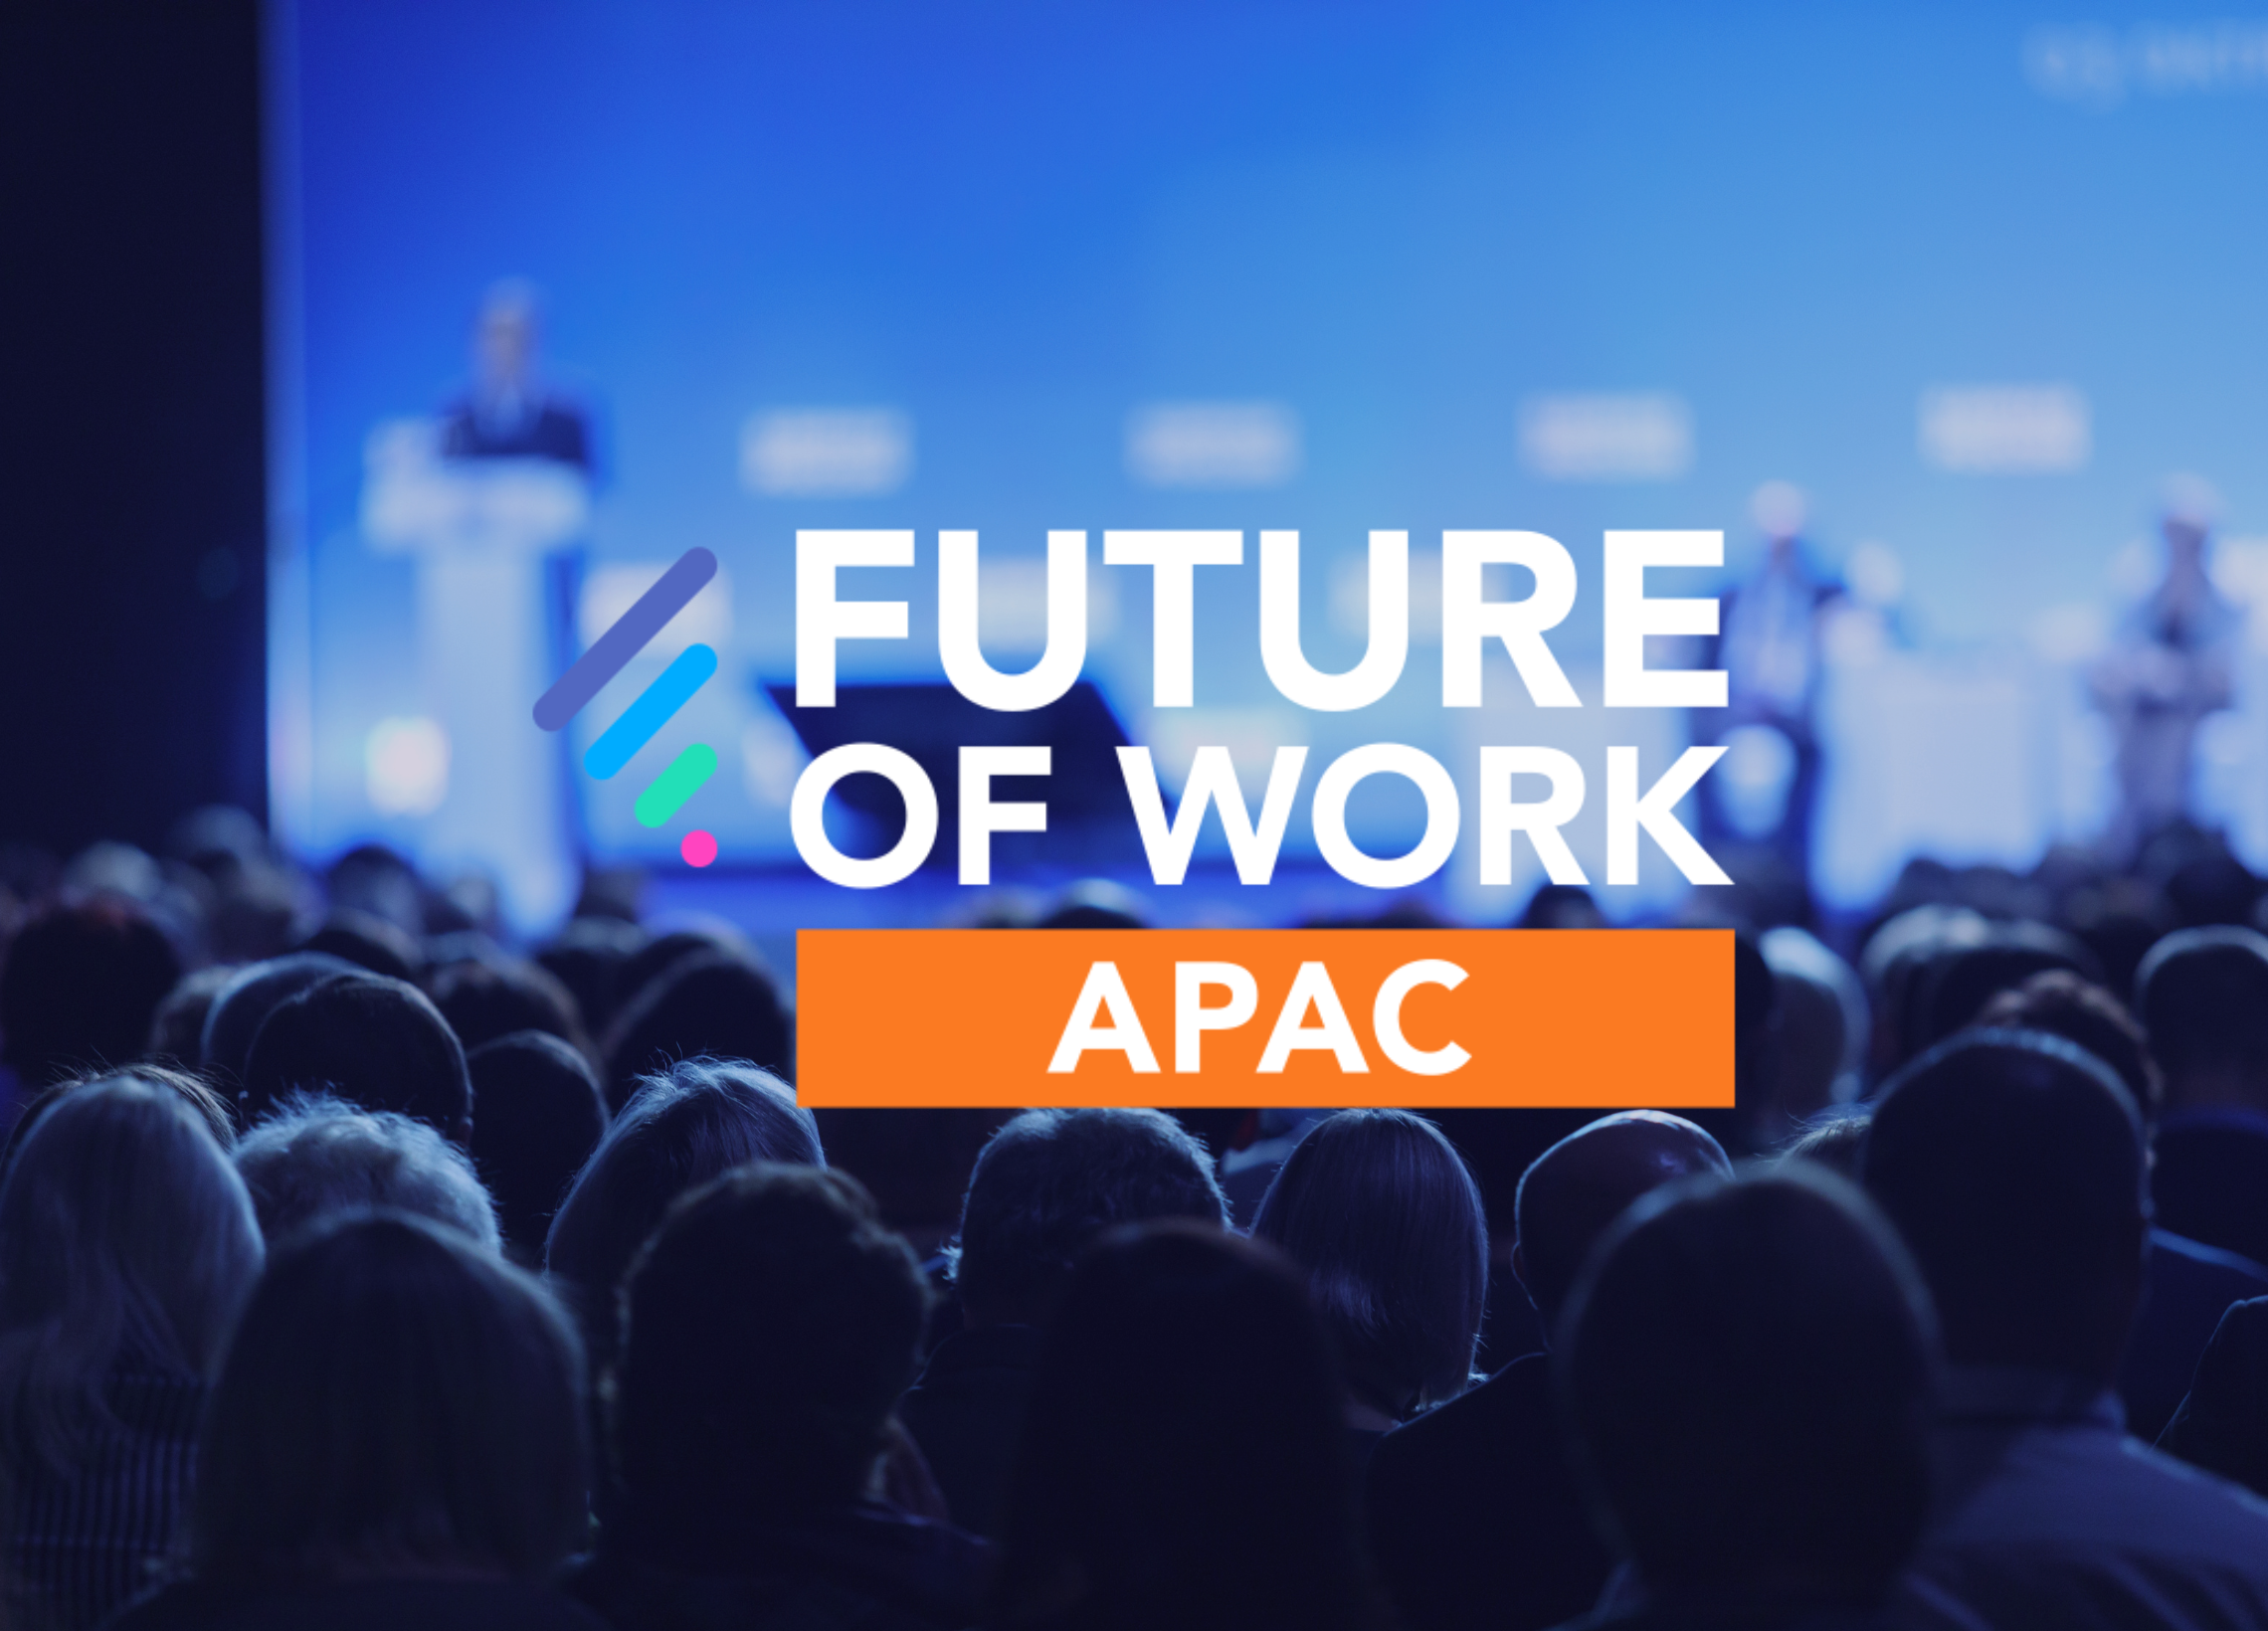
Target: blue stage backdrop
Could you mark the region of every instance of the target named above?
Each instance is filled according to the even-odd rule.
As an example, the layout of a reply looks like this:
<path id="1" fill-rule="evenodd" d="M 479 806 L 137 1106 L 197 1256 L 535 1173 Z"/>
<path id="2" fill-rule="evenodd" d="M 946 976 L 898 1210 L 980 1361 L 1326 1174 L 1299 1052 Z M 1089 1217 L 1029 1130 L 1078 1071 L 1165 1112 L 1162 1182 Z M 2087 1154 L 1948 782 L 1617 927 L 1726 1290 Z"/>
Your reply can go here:
<path id="1" fill-rule="evenodd" d="M 1540 529 L 1574 551 L 1585 594 L 1555 645 L 1595 703 L 1601 533 L 1618 527 L 1724 528 L 1729 583 L 1757 561 L 1751 493 L 1780 478 L 1808 496 L 1808 548 L 1854 592 L 1828 650 L 1814 879 L 1831 900 L 1863 900 L 1913 851 L 2021 862 L 2108 819 L 2108 746 L 2082 676 L 2155 567 L 2154 504 L 2169 474 L 2193 470 L 2219 490 L 2218 579 L 2242 604 L 2267 565 L 2268 308 L 2257 159 L 2268 133 L 2268 20 L 2180 24 L 2134 6 L 1835 7 L 1453 3 L 580 4 L 281 0 L 271 17 L 275 505 L 271 759 L 282 830 L 318 856 L 368 836 L 501 875 L 520 918 L 557 912 L 579 856 L 673 863 L 688 824 L 714 832 L 727 867 L 792 862 L 786 802 L 804 752 L 764 687 L 793 677 L 793 537 L 803 526 L 916 528 L 921 568 L 846 584 L 911 599 L 911 639 L 845 646 L 847 680 L 934 679 L 936 532 L 975 527 L 985 550 L 987 651 L 1004 667 L 1037 653 L 1047 529 L 1093 534 L 1090 674 L 1121 726 L 1175 775 L 1200 743 L 1228 745 L 1250 776 L 1286 741 L 1329 754 L 1389 738 L 1434 751 L 1466 785 L 1482 740 L 1569 746 L 1603 793 L 1605 743 L 1637 741 L 1649 781 L 1687 740 L 1685 720 L 1535 715 L 1504 669 L 1478 718 L 1442 711 L 1425 572 L 1444 526 Z M 1309 656 L 1330 667 L 1361 654 L 1368 529 L 1408 529 L 1418 574 L 1411 666 L 1390 699 L 1353 715 L 1300 715 L 1266 684 L 1256 644 L 1256 530 L 1302 531 Z M 1149 575 L 1099 564 L 1105 527 L 1244 528 L 1247 565 L 1200 597 L 1195 709 L 1149 707 Z M 532 697 L 673 561 L 700 545 L 721 563 L 710 587 L 560 738 L 532 727 Z M 2268 696 L 2248 654 L 2238 703 L 2201 740 L 2199 807 L 2268 859 Z M 719 652 L 719 672 L 621 777 L 594 782 L 576 757 L 644 681 L 693 641 Z M 691 742 L 713 745 L 721 767 L 671 823 L 643 827 L 636 796 Z M 1378 787 L 1355 808 L 1356 837 L 1381 851 L 1413 840 L 1420 807 Z M 1534 880 L 1482 890 L 1467 835 L 1440 888 L 1459 911 L 1499 917 Z M 1660 907 L 1680 885 L 1652 851 L 1616 913 Z"/>

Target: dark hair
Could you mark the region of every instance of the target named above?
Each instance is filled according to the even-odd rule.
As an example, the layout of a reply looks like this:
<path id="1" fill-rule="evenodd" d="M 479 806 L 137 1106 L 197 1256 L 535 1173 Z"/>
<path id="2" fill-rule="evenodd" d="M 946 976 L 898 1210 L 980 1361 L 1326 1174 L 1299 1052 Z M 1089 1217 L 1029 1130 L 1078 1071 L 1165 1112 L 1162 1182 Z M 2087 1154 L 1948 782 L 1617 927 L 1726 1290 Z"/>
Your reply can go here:
<path id="1" fill-rule="evenodd" d="M 1875 1112 L 1860 1163 L 1865 1186 L 1897 1226 L 1928 1280 L 1954 1361 L 2050 1368 L 2106 1381 L 2125 1339 L 2133 1304 L 2146 1213 L 2144 1147 L 2135 1108 L 2108 1066 L 2060 1037 L 2029 1031 L 1977 1030 L 1958 1035 L 1917 1059 L 1892 1081 Z"/>
<path id="2" fill-rule="evenodd" d="M 1079 1254 L 1097 1236 L 1115 1224 L 1167 1217 L 1193 1217 L 1226 1228 L 1228 1210 L 1204 1149 L 1168 1116 L 1156 1110 L 1104 1108 L 1027 1110 L 1004 1125 L 977 1156 L 963 1203 L 953 1276 L 966 1305 L 981 1317 L 1045 1321 Z"/>
<path id="3" fill-rule="evenodd" d="M 2176 1086 L 2185 1074 L 2203 1068 L 2237 1069 L 2255 1078 L 2268 1072 L 2268 938 L 2250 929 L 2221 927 L 2181 930 L 2164 937 L 2146 955 L 2136 977 L 2136 1010 L 2155 1057 Z"/>
<path id="4" fill-rule="evenodd" d="M 642 1530 L 672 1531 L 747 1512 L 806 1520 L 814 1510 L 849 1504 L 862 1495 L 883 1446 L 891 1409 L 913 1376 L 930 1297 L 918 1265 L 903 1240 L 881 1224 L 865 1191 L 849 1176 L 817 1168 L 760 1165 L 738 1169 L 679 1199 L 637 1259 L 626 1280 L 620 1361 L 610 1416 L 627 1522 Z"/>
<path id="5" fill-rule="evenodd" d="M 241 969 L 217 994 L 208 1011 L 200 1041 L 198 1063 L 203 1073 L 232 1104 L 241 1090 L 246 1059 L 261 1025 L 278 1004 L 327 978 L 354 972 L 354 966 L 328 954 L 297 952 L 256 963 Z"/>
<path id="6" fill-rule="evenodd" d="M 341 910 L 377 919 L 406 934 L 421 933 L 425 926 L 425 890 L 412 863 L 397 851 L 381 843 L 363 843 L 350 848 L 331 863 L 323 878 L 328 898 Z"/>
<path id="7" fill-rule="evenodd" d="M 646 1081 L 613 1122 L 557 1207 L 546 1243 L 546 1270 L 580 1321 L 595 1363 L 611 1359 L 616 1330 L 616 1293 L 634 1257 L 678 1195 L 751 1161 L 823 1167 L 825 1159 L 810 1112 L 795 1105 L 791 1089 L 769 1072 L 744 1062 L 700 1059 L 679 1062 Z"/>
<path id="8" fill-rule="evenodd" d="M 684 925 L 650 936 L 642 934 L 617 966 L 614 987 L 617 1014 L 669 969 L 695 958 L 721 954 L 750 965 L 759 961 L 750 943 L 736 929 L 712 919 Z"/>
<path id="9" fill-rule="evenodd" d="M 240 1322 L 202 1424 L 191 1524 L 193 1563 L 200 1578 L 240 1586 L 438 1568 L 499 1569 L 525 1581 L 545 1577 L 568 1552 L 586 1519 L 587 1449 L 580 1357 L 572 1329 L 537 1282 L 449 1229 L 395 1213 L 347 1218 L 278 1250 Z"/>
<path id="10" fill-rule="evenodd" d="M 1571 1295 L 1555 1359 L 1558 1380 L 1592 1495 L 1658 1601 L 1733 1604 L 1784 1601 L 1793 1591 L 1816 1602 L 1863 1602 L 1883 1593 L 1918 1541 L 1929 1498 L 1925 1436 L 1936 1362 L 1925 1294 L 1900 1245 L 1853 1186 L 1825 1172 L 1794 1169 L 1688 1179 L 1643 1197 L 1606 1237 Z"/>
<path id="11" fill-rule="evenodd" d="M 1315 1122 L 1286 1159 L 1260 1203 L 1251 1234 L 1279 1247 L 1308 1273 L 1312 1295 L 1339 1348 L 1350 1384 L 1363 1400 L 1393 1416 L 1457 1394 L 1467 1383 L 1486 1301 L 1488 1236 L 1480 1194 L 1461 1157 L 1432 1123 L 1401 1110 L 1352 1109 Z"/>
<path id="12" fill-rule="evenodd" d="M 2146 1125 L 2155 1122 L 2163 1105 L 2163 1080 L 2142 1028 L 2112 993 L 2072 972 L 2050 969 L 1993 997 L 1975 1020 L 1979 1028 L 2035 1030 L 2063 1037 L 2115 1070 Z"/>
<path id="13" fill-rule="evenodd" d="M 144 1053 L 156 1009 L 182 974 L 181 961 L 170 941 L 141 907 L 121 897 L 103 896 L 51 906 L 35 914 L 17 930 L 0 961 L 0 1059 L 34 1090 L 78 1071 L 106 1069 L 130 1063 Z"/>
<path id="14" fill-rule="evenodd" d="M 526 1029 L 499 1037 L 469 1052 L 468 1065 L 478 1109 L 471 1153 L 495 1199 L 506 1248 L 528 1267 L 540 1265 L 551 1220 L 568 1188 L 604 1135 L 609 1120 L 596 1076 L 586 1056 L 558 1036 Z"/>
<path id="15" fill-rule="evenodd" d="M 793 1022 L 771 975 L 739 957 L 719 952 L 686 957 L 658 976 L 620 1010 L 605 1046 L 609 1107 L 619 1112 L 644 1075 L 685 1059 L 706 1056 L 745 1059 L 783 1078 L 792 1074 Z"/>
<path id="16" fill-rule="evenodd" d="M 1614 1221 L 1636 1198 L 1666 1182 L 1703 1172 L 1730 1175 L 1731 1163 L 1717 1139 L 1695 1123 L 1665 1112 L 1642 1110 L 1616 1113 L 1591 1121 L 1551 1146 L 1522 1172 L 1513 1206 L 1519 1274 L 1525 1291 L 1548 1327 L 1558 1317 L 1585 1259 Z"/>
<path id="17" fill-rule="evenodd" d="M 473 1104 L 462 1046 L 428 997 L 406 982 L 356 972 L 326 979 L 278 1003 L 261 1026 L 246 1060 L 241 1106 L 249 1123 L 297 1091 L 324 1091 L 368 1110 L 392 1110 L 425 1122 L 459 1145 L 469 1144 Z"/>
<path id="18" fill-rule="evenodd" d="M 596 1035 L 604 1032 L 610 1024 L 620 999 L 630 994 L 620 989 L 620 975 L 633 956 L 648 942 L 645 933 L 635 925 L 615 918 L 583 916 L 568 922 L 556 939 L 536 952 L 533 961 L 554 977 L 573 995 L 586 1032 Z"/>
<path id="19" fill-rule="evenodd" d="M 1606 920 L 1591 891 L 1582 885 L 1547 883 L 1537 889 L 1515 921 L 1515 927 L 1526 929 L 1595 929 L 1606 926 Z"/>
<path id="20" fill-rule="evenodd" d="M 216 964 L 184 974 L 166 995 L 153 1013 L 144 1057 L 157 1062 L 195 1070 L 199 1063 L 204 1026 L 214 1000 L 240 971 L 235 965 Z"/>
<path id="21" fill-rule="evenodd" d="M 1908 1041 L 1917 1049 L 1944 1039 L 1977 1020 L 1983 1009 L 1999 994 L 2022 986 L 2043 973 L 2059 971 L 2090 981 L 2100 970 L 2095 960 L 2075 938 L 2042 924 L 2021 921 L 1993 924 L 1981 944 L 1947 946 L 1928 959 L 1919 972 L 1920 986 L 1915 994 L 1921 1017 Z"/>
<path id="22" fill-rule="evenodd" d="M 132 1070 L 73 1084 L 49 1098 L 0 1178 L 0 1444 L 11 1461 L 36 1454 L 60 1471 L 74 1463 L 91 1431 L 108 1417 L 103 1387 L 121 1355 L 174 1373 L 207 1375 L 216 1362 L 230 1323 L 259 1272 L 263 1248 L 251 1201 L 204 1115 L 169 1084 Z"/>
<path id="23" fill-rule="evenodd" d="M 906 1108 L 841 1107 L 814 1110 L 832 1169 L 850 1173 L 871 1195 L 885 1223 L 904 1232 L 929 1231 L 933 1240 L 949 1235 L 958 1219 L 968 1178 L 986 1143 L 1014 1113 L 1003 1109 L 910 1107 Z"/>
<path id="24" fill-rule="evenodd" d="M 318 929 L 301 944 L 300 950 L 333 955 L 373 975 L 414 983 L 423 971 L 424 953 L 418 942 L 407 929 L 375 913 L 351 908 L 335 909 Z"/>
<path id="25" fill-rule="evenodd" d="M 1114 1230 L 1085 1257 L 1066 1289 L 1032 1398 L 1007 1504 L 996 1623 L 1011 1626 L 1051 1619 L 1066 1587 L 1084 1587 L 1078 1623 L 1131 1630 L 1170 1625 L 1292 1626 L 1328 1631 L 1390 1623 L 1368 1559 L 1334 1355 L 1296 1271 L 1268 1247 L 1183 1220 Z"/>
<path id="26" fill-rule="evenodd" d="M 521 1031 L 538 1031 L 553 1035 L 587 1052 L 589 1046 L 573 997 L 556 978 L 534 963 L 516 958 L 466 959 L 445 964 L 430 975 L 427 989 L 436 1005 L 469 1052 L 502 1036 Z"/>

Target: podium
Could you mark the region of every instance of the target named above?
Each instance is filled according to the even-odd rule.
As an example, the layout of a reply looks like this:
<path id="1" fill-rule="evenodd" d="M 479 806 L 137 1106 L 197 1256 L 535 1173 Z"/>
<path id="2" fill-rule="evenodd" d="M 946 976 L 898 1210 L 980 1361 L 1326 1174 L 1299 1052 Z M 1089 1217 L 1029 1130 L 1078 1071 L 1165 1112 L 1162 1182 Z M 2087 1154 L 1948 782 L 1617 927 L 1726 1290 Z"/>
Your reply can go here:
<path id="1" fill-rule="evenodd" d="M 591 495 L 581 470 L 538 458 L 449 458 L 440 453 L 441 424 L 418 419 L 384 424 L 368 439 L 361 510 L 362 535 L 376 554 L 410 558 L 416 567 L 416 661 L 423 706 L 447 743 L 447 772 L 438 803 L 422 814 L 414 847 L 420 865 L 441 873 L 473 868 L 494 877 L 507 919 L 521 930 L 550 925 L 571 909 L 577 881 L 554 740 L 529 722 L 528 707 L 550 681 L 544 559 L 577 543 L 587 527 Z"/>

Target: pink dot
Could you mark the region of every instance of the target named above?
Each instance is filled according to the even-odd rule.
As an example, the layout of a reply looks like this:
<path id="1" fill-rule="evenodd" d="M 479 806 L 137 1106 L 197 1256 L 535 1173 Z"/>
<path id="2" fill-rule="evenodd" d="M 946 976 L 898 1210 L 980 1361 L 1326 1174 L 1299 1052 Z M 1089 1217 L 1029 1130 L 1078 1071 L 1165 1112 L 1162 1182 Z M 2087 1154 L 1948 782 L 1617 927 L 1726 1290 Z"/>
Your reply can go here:
<path id="1" fill-rule="evenodd" d="M 694 867 L 707 867 L 718 857 L 718 842 L 713 834 L 703 829 L 694 829 L 686 833 L 681 841 L 680 852 L 685 862 Z"/>

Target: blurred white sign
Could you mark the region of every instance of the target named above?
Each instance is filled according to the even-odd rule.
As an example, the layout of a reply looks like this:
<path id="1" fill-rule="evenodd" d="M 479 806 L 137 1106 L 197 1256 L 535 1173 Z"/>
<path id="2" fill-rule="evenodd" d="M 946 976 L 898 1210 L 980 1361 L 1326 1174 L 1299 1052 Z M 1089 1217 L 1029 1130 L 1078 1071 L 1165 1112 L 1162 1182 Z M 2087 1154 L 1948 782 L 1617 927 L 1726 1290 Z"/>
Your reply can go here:
<path id="1" fill-rule="evenodd" d="M 1158 487 L 1199 488 L 1272 487 L 1286 484 L 1299 472 L 1302 456 L 1301 424 L 1288 406 L 1267 402 L 1151 404 L 1134 409 L 1127 422 L 1125 455 L 1128 472 L 1138 483 Z"/>
<path id="2" fill-rule="evenodd" d="M 855 409 L 777 409 L 752 415 L 743 428 L 740 467 L 744 485 L 761 495 L 803 497 L 883 495 L 899 489 L 910 476 L 913 464 L 913 426 L 909 415 L 892 408 Z"/>
<path id="3" fill-rule="evenodd" d="M 1545 479 L 1570 481 L 1668 480 L 1686 475 L 1694 462 L 1694 429 L 1691 408 L 1680 396 L 1664 392 L 1549 395 L 1530 398 L 1521 406 L 1518 431 L 1521 462 L 1532 473 Z"/>
<path id="4" fill-rule="evenodd" d="M 1921 456 L 1933 467 L 1956 473 L 2064 473 L 2084 468 L 2091 453 L 2091 429 L 2088 399 L 2076 388 L 2066 384 L 1938 387 L 1925 391 L 1920 399 L 1918 434 Z"/>

